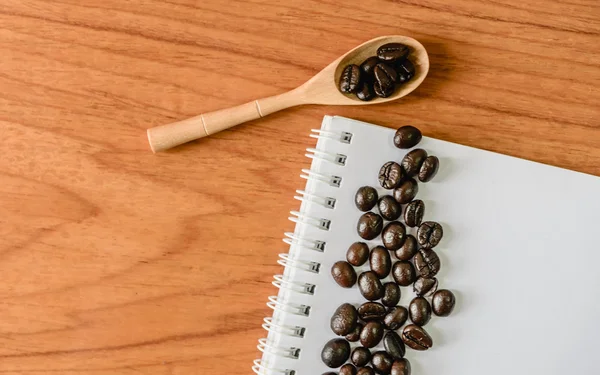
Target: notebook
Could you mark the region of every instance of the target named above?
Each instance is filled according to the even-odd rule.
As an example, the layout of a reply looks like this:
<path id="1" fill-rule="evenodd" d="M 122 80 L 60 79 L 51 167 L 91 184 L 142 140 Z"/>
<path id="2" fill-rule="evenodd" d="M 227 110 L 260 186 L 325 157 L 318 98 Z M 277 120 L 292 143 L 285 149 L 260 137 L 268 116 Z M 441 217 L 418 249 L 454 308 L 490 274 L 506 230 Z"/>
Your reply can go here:
<path id="1" fill-rule="evenodd" d="M 436 249 L 442 264 L 438 278 L 440 287 L 454 292 L 457 302 L 450 317 L 433 317 L 425 328 L 433 339 L 433 347 L 423 353 L 407 348 L 406 356 L 416 375 L 600 374 L 600 357 L 596 347 L 600 335 L 600 178 L 431 138 L 424 137 L 418 146 L 440 159 L 440 169 L 433 181 L 419 184 L 418 198 L 425 202 L 425 219 L 443 224 L 444 237 Z M 320 130 L 314 130 L 312 136 L 318 138 L 315 148 L 307 149 L 312 161 L 310 169 L 301 171 L 308 183 L 295 197 L 302 201 L 298 211 L 293 211 L 290 219 L 296 222 L 294 233 L 285 233 L 285 242 L 290 245 L 288 252 L 280 255 L 279 262 L 285 269 L 272 283 L 279 288 L 277 296 L 268 297 L 274 314 L 263 322 L 269 336 L 258 341 L 263 358 L 254 361 L 253 372 L 264 375 L 318 375 L 331 371 L 321 360 L 321 351 L 325 343 L 336 336 L 329 327 L 331 316 L 339 305 L 348 302 L 358 306 L 366 301 L 356 287 L 344 290 L 333 281 L 330 270 L 335 261 L 344 260 L 347 249 L 354 241 L 364 241 L 374 248 L 381 240 L 365 241 L 357 235 L 356 224 L 361 213 L 354 205 L 354 194 L 361 185 L 375 186 L 380 196 L 391 193 L 380 187 L 377 177 L 381 165 L 390 160 L 400 161 L 407 151 L 396 148 L 393 143 L 394 130 L 340 117 L 325 116 Z M 411 287 L 403 287 L 400 305 L 406 306 L 415 295 Z M 356 268 L 357 274 L 370 268 L 368 263 Z M 371 351 L 383 350 L 381 344 Z M 351 342 L 352 349 L 360 344 Z"/>

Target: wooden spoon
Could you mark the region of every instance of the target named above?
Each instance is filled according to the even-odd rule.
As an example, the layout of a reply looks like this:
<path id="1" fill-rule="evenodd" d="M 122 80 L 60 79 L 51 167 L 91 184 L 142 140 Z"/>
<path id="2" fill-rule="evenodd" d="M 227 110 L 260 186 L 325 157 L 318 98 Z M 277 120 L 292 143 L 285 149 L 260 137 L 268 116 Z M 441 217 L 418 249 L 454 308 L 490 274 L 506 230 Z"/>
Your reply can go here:
<path id="1" fill-rule="evenodd" d="M 148 129 L 147 133 L 152 152 L 162 151 L 184 143 L 210 135 L 242 123 L 260 118 L 289 107 L 307 104 L 340 105 L 365 105 L 382 103 L 398 99 L 407 95 L 419 86 L 426 76 L 429 69 L 429 62 L 428 55 L 422 44 L 410 37 L 393 35 L 380 37 L 370 40 L 356 47 L 334 61 L 305 83 L 297 88 L 282 94 L 264 98 L 233 107 L 203 114 L 181 121 Z M 415 75 L 411 80 L 401 86 L 388 98 L 377 97 L 368 102 L 359 100 L 354 94 L 345 94 L 339 91 L 339 81 L 342 70 L 349 64 L 355 64 L 360 65 L 366 58 L 376 55 L 376 51 L 381 45 L 394 42 L 401 43 L 408 46 L 410 50 L 409 58 L 415 66 Z"/>

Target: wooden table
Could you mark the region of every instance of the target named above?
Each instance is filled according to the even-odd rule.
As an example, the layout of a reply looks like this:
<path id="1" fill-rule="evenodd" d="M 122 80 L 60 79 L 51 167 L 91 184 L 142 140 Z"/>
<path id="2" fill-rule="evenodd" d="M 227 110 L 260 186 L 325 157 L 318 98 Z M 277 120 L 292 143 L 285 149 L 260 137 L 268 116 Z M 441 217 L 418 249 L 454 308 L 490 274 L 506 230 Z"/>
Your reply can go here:
<path id="1" fill-rule="evenodd" d="M 0 15 L 0 374 L 249 374 L 264 316 L 271 314 L 264 302 L 277 291 L 270 283 L 273 274 L 281 272 L 276 254 L 287 251 L 281 233 L 293 229 L 286 212 L 299 206 L 292 193 L 304 184 L 298 173 L 310 164 L 303 151 L 314 142 L 306 136 L 311 128 L 319 127 L 324 114 L 338 114 L 392 127 L 413 123 L 427 135 L 600 176 L 600 4 L 593 0 L 525 1 L 428 0 L 339 2 L 335 1 L 101 0 L 1 0 Z M 289 110 L 156 156 L 149 151 L 144 129 L 294 88 L 348 49 L 372 37 L 388 34 L 408 35 L 419 39 L 430 52 L 431 73 L 418 90 L 400 102 L 360 108 L 308 106 Z"/>

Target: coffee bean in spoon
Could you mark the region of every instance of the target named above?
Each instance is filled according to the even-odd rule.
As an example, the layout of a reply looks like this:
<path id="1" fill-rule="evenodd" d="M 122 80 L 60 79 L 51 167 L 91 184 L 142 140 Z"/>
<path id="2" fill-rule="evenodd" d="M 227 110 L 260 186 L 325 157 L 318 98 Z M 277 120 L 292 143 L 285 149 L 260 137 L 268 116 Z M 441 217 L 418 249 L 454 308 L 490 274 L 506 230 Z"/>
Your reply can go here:
<path id="1" fill-rule="evenodd" d="M 407 346 L 415 350 L 422 351 L 429 349 L 433 346 L 433 341 L 430 335 L 423 328 L 413 324 L 407 326 L 403 329 L 401 337 L 405 344 Z"/>
<path id="2" fill-rule="evenodd" d="M 398 187 L 394 189 L 393 193 L 393 197 L 395 198 L 397 202 L 402 204 L 406 204 L 412 201 L 416 196 L 418 192 L 418 184 L 415 179 L 411 178 L 406 178 L 408 179 L 403 180 Z"/>
<path id="3" fill-rule="evenodd" d="M 361 80 L 360 70 L 359 66 L 353 64 L 349 64 L 351 65 L 346 66 L 342 72 L 340 79 L 340 91 L 344 93 L 353 93 L 357 91 L 359 87 Z"/>
<path id="4" fill-rule="evenodd" d="M 394 362 L 391 369 L 390 375 L 411 375 L 411 367 L 410 362 L 405 358 L 401 358 L 403 359 L 395 360 Z"/>
<path id="5" fill-rule="evenodd" d="M 380 60 L 387 61 L 403 61 L 409 55 L 410 51 L 409 47 L 403 44 L 399 43 L 388 43 L 379 47 L 377 51 L 377 56 Z"/>
<path id="6" fill-rule="evenodd" d="M 418 251 L 418 246 L 416 238 L 412 235 L 407 235 L 403 245 L 398 249 L 395 252 L 396 257 L 400 260 L 405 261 L 411 260 Z"/>
<path id="7" fill-rule="evenodd" d="M 369 248 L 367 244 L 363 242 L 355 242 L 348 248 L 346 256 L 346 260 L 352 265 L 358 267 L 363 265 L 369 258 Z"/>
<path id="8" fill-rule="evenodd" d="M 421 182 L 428 182 L 432 180 L 438 172 L 439 166 L 439 159 L 435 156 L 428 156 L 424 161 L 422 165 L 418 174 L 418 177 Z"/>
<path id="9" fill-rule="evenodd" d="M 351 364 L 346 364 L 342 366 L 339 371 L 339 375 L 355 375 L 357 374 L 357 370 L 355 366 Z"/>
<path id="10" fill-rule="evenodd" d="M 353 331 L 357 324 L 358 318 L 358 313 L 356 308 L 352 305 L 348 303 L 344 303 L 337 308 L 332 316 L 330 320 L 330 327 L 333 332 L 337 335 L 342 336 L 349 334 Z"/>
<path id="11" fill-rule="evenodd" d="M 450 315 L 454 309 L 455 303 L 455 297 L 453 293 L 448 290 L 442 289 L 434 293 L 432 298 L 433 312 L 438 316 L 444 317 Z"/>
<path id="12" fill-rule="evenodd" d="M 391 251 L 394 251 L 400 248 L 404 243 L 406 239 L 406 228 L 401 222 L 393 221 L 388 223 L 385 227 L 382 232 L 382 242 L 385 248 Z"/>
<path id="13" fill-rule="evenodd" d="M 405 208 L 404 215 L 404 219 L 407 226 L 411 227 L 415 227 L 420 225 L 423 219 L 425 211 L 425 206 L 422 200 L 417 199 L 409 203 Z"/>
<path id="14" fill-rule="evenodd" d="M 380 214 L 385 220 L 392 221 L 398 219 L 400 216 L 402 211 L 401 206 L 391 195 L 387 195 L 380 198 L 378 202 L 378 209 Z"/>
<path id="15" fill-rule="evenodd" d="M 376 81 L 373 84 L 373 88 L 375 95 L 382 98 L 386 98 L 392 95 L 394 91 L 395 87 L 393 84 L 385 86 L 380 84 L 380 82 Z"/>
<path id="16" fill-rule="evenodd" d="M 382 86 L 385 85 L 392 85 L 398 81 L 398 76 L 397 72 L 393 67 L 382 62 L 376 65 L 374 69 L 374 76 L 375 80 L 379 82 Z"/>
<path id="17" fill-rule="evenodd" d="M 382 304 L 389 307 L 394 307 L 399 303 L 401 296 L 401 292 L 399 286 L 394 282 L 388 282 L 383 285 L 384 289 L 384 294 L 381 300 Z"/>
<path id="18" fill-rule="evenodd" d="M 363 297 L 368 300 L 372 301 L 377 300 L 383 297 L 384 293 L 384 289 L 382 284 L 376 273 L 372 271 L 368 271 L 362 273 L 358 278 L 358 284 L 359 290 Z"/>
<path id="19" fill-rule="evenodd" d="M 371 252 L 369 260 L 371 270 L 376 274 L 378 278 L 382 279 L 388 276 L 391 270 L 392 263 L 390 255 L 388 250 L 381 246 L 376 246 Z"/>
<path id="20" fill-rule="evenodd" d="M 416 278 L 416 273 L 414 267 L 412 263 L 408 261 L 400 261 L 395 263 L 392 267 L 392 275 L 396 283 L 401 286 L 408 286 L 412 284 Z"/>
<path id="21" fill-rule="evenodd" d="M 366 367 L 359 368 L 357 372 L 357 375 L 375 375 L 374 369 L 369 366 L 364 366 Z"/>
<path id="22" fill-rule="evenodd" d="M 371 359 L 371 353 L 369 349 L 364 347 L 357 347 L 353 349 L 353 350 L 350 357 L 351 361 L 355 366 L 360 367 L 366 366 L 370 361 Z"/>
<path id="23" fill-rule="evenodd" d="M 348 334 L 344 336 L 345 339 L 350 342 L 356 342 L 359 340 L 361 331 L 364 326 L 362 323 L 357 323 L 354 329 Z"/>
<path id="24" fill-rule="evenodd" d="M 405 307 L 401 306 L 397 306 L 389 309 L 383 320 L 383 322 L 386 328 L 392 330 L 396 330 L 400 328 L 404 325 L 408 318 L 408 311 Z"/>
<path id="25" fill-rule="evenodd" d="M 357 309 L 359 318 L 364 321 L 379 320 L 383 320 L 383 319 L 387 313 L 385 306 L 378 302 L 374 302 L 370 301 L 364 303 Z"/>
<path id="26" fill-rule="evenodd" d="M 414 65 L 408 58 L 401 63 L 396 65 L 396 69 L 398 73 L 399 78 L 399 82 L 404 83 L 410 80 L 414 77 L 416 70 Z"/>
<path id="27" fill-rule="evenodd" d="M 379 176 L 378 179 L 381 186 L 386 189 L 392 189 L 398 186 L 402 180 L 403 174 L 401 166 L 398 163 L 391 161 L 384 163 L 379 172 Z"/>
<path id="28" fill-rule="evenodd" d="M 420 130 L 413 126 L 407 125 L 399 128 L 396 132 L 394 136 L 394 142 L 395 146 L 401 149 L 406 149 L 411 148 L 417 145 L 421 141 L 422 137 Z"/>
<path id="29" fill-rule="evenodd" d="M 434 277 L 430 278 L 424 277 L 419 276 L 413 285 L 413 290 L 417 296 L 428 297 L 433 295 L 437 291 L 438 285 L 438 280 Z"/>
<path id="30" fill-rule="evenodd" d="M 378 345 L 382 339 L 384 334 L 384 328 L 381 322 L 377 321 L 368 321 L 365 325 L 360 335 L 360 341 L 361 345 L 367 348 L 372 348 Z"/>
<path id="31" fill-rule="evenodd" d="M 368 212 L 360 216 L 357 225 L 357 231 L 360 237 L 366 240 L 371 240 L 377 237 L 381 233 L 383 226 L 383 220 L 380 215 L 376 214 L 372 212 Z"/>
<path id="32" fill-rule="evenodd" d="M 400 359 L 404 357 L 405 353 L 405 345 L 400 336 L 394 331 L 388 331 L 385 335 L 383 340 L 383 344 L 386 351 L 395 359 Z"/>
<path id="33" fill-rule="evenodd" d="M 356 283 L 357 277 L 356 273 L 354 269 L 351 264 L 345 261 L 338 261 L 332 266 L 331 271 L 332 276 L 336 283 L 344 288 L 348 288 L 352 287 Z"/>
<path id="34" fill-rule="evenodd" d="M 427 221 L 422 223 L 419 227 L 417 234 L 417 239 L 420 245 L 424 248 L 428 249 L 433 248 L 438 245 L 441 240 L 443 236 L 443 228 L 439 223 L 431 221 Z"/>
<path id="35" fill-rule="evenodd" d="M 379 374 L 386 375 L 390 374 L 391 368 L 393 364 L 394 359 L 391 355 L 384 351 L 380 351 L 373 353 L 371 362 L 375 371 Z"/>
<path id="36" fill-rule="evenodd" d="M 375 188 L 368 186 L 361 186 L 357 191 L 355 195 L 355 204 L 357 208 L 361 211 L 365 212 L 369 211 L 377 204 L 378 198 L 378 194 Z"/>
<path id="37" fill-rule="evenodd" d="M 380 63 L 382 61 L 376 56 L 372 56 L 368 58 L 360 65 L 360 67 L 361 71 L 367 76 L 373 76 L 374 74 L 374 70 L 376 65 Z"/>
<path id="38" fill-rule="evenodd" d="M 421 297 L 416 297 L 410 302 L 409 307 L 409 314 L 411 321 L 415 324 L 419 326 L 423 326 L 427 324 L 431 318 L 432 310 L 431 306 L 425 298 Z"/>
<path id="39" fill-rule="evenodd" d="M 344 364 L 348 360 L 350 353 L 350 346 L 348 342 L 344 339 L 340 338 L 335 338 L 326 343 L 322 350 L 321 355 L 322 360 L 325 365 L 331 368 L 337 368 Z"/>
<path id="40" fill-rule="evenodd" d="M 359 100 L 364 101 L 368 101 L 372 100 L 375 96 L 375 94 L 372 82 L 365 80 L 361 83 L 361 87 L 357 90 L 356 95 Z"/>
<path id="41" fill-rule="evenodd" d="M 422 249 L 414 256 L 414 264 L 420 276 L 426 278 L 431 278 L 435 276 L 439 271 L 441 267 L 441 262 L 438 255 L 434 250 L 428 249 Z"/>
<path id="42" fill-rule="evenodd" d="M 428 155 L 426 151 L 422 149 L 414 149 L 407 153 L 404 157 L 401 162 L 401 166 L 405 174 L 410 177 L 416 176 L 420 172 L 421 167 Z"/>

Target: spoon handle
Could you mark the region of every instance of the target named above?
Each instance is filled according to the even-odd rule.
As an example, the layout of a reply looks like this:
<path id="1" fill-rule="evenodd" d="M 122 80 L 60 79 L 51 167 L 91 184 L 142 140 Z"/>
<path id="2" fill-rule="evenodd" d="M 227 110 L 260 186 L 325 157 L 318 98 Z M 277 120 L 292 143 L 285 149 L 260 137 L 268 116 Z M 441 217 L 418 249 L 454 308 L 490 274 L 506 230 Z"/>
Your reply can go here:
<path id="1" fill-rule="evenodd" d="M 147 130 L 148 141 L 153 152 L 163 151 L 190 141 L 210 135 L 242 123 L 264 117 L 280 110 L 305 103 L 301 92 L 296 89 L 285 93 L 252 101 L 244 104 L 203 114 L 177 122 L 151 128 Z"/>

